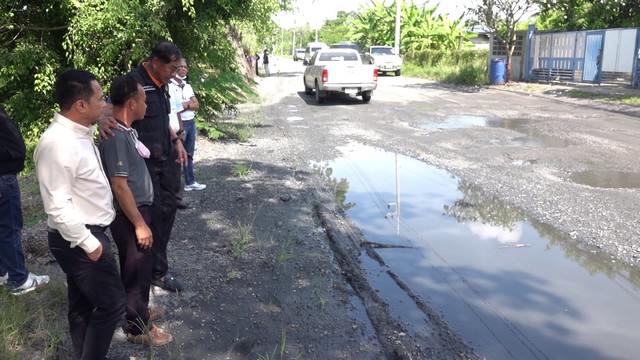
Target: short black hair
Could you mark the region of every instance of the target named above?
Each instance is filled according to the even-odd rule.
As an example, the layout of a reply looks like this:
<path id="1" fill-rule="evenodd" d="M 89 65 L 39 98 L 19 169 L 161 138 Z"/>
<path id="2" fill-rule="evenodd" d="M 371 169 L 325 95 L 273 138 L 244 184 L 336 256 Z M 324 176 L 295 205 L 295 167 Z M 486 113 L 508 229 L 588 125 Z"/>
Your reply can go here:
<path id="1" fill-rule="evenodd" d="M 97 80 L 94 74 L 88 71 L 80 69 L 68 69 L 61 73 L 58 77 L 54 85 L 55 99 L 58 104 L 63 111 L 71 109 L 74 103 L 79 100 L 88 100 L 95 94 L 92 86 L 92 82 Z"/>
<path id="2" fill-rule="evenodd" d="M 178 46 L 171 42 L 167 41 L 163 41 L 157 45 L 153 49 L 149 57 L 149 61 L 154 60 L 152 59 L 157 58 L 163 62 L 168 63 L 182 59 L 182 54 Z"/>
<path id="3" fill-rule="evenodd" d="M 131 74 L 128 74 L 119 76 L 113 80 L 110 90 L 110 97 L 111 103 L 115 106 L 122 106 L 129 100 L 136 97 L 138 90 L 139 81 Z"/>

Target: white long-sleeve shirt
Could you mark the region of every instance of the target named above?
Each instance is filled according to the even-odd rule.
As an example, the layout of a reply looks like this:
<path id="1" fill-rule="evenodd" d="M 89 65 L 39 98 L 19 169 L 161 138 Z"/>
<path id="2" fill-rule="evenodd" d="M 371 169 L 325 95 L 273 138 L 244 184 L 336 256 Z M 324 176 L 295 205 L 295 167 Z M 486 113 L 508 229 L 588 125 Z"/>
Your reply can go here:
<path id="1" fill-rule="evenodd" d="M 101 244 L 84 225 L 107 226 L 114 220 L 115 214 L 111 189 L 101 163 L 98 151 L 93 141 L 95 126 L 84 126 L 56 113 L 52 123 L 42 136 L 34 152 L 34 156 L 41 195 L 48 218 L 48 226 L 59 231 L 63 238 L 71 243 L 71 247 L 79 246 L 87 253 L 94 252 Z"/>

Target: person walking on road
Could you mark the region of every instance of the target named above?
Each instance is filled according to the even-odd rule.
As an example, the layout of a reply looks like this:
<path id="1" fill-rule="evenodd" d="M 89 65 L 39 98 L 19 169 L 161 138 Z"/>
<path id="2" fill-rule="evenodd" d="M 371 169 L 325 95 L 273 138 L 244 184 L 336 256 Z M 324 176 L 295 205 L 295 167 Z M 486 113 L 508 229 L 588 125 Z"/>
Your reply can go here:
<path id="1" fill-rule="evenodd" d="M 0 218 L 0 285 L 8 285 L 10 293 L 14 295 L 22 295 L 45 285 L 49 282 L 49 277 L 45 275 L 35 275 L 26 268 L 22 242 L 21 233 L 23 226 L 23 217 L 20 191 L 17 176 L 24 168 L 26 153 L 26 146 L 17 126 L 10 118 L 4 108 L 0 106 L 0 214 L 3 214 Z"/>
<path id="2" fill-rule="evenodd" d="M 49 249 L 66 276 L 68 297 L 68 318 L 72 344 L 76 358 L 86 360 L 105 359 L 116 327 L 125 311 L 125 293 L 108 237 L 104 232 L 115 217 L 111 191 L 93 137 L 95 129 L 93 125 L 102 115 L 106 104 L 102 90 L 94 75 L 84 70 L 73 69 L 62 72 L 55 84 L 55 94 L 60 110 L 40 139 L 34 153 L 41 196 L 47 217 Z"/>
<path id="3" fill-rule="evenodd" d="M 269 63 L 269 53 L 267 49 L 265 49 L 263 53 L 263 57 L 262 58 L 263 60 L 263 64 L 266 76 L 270 76 Z"/>
<path id="4" fill-rule="evenodd" d="M 113 107 L 113 116 L 123 131 L 118 132 L 113 136 L 101 142 L 100 147 L 101 159 L 113 191 L 116 216 L 110 227 L 113 238 L 117 246 L 122 280 L 126 293 L 127 305 L 125 313 L 127 340 L 134 343 L 156 346 L 166 345 L 173 337 L 150 322 L 149 297 L 151 282 L 152 257 L 151 248 L 154 239 L 149 225 L 151 216 L 150 207 L 153 202 L 153 185 L 144 161 L 150 154 L 148 150 L 138 139 L 136 133 L 131 127 L 134 122 L 143 118 L 147 107 L 144 89 L 131 74 L 117 77 L 111 85 L 110 96 Z M 156 314 L 163 310 L 155 309 Z"/>

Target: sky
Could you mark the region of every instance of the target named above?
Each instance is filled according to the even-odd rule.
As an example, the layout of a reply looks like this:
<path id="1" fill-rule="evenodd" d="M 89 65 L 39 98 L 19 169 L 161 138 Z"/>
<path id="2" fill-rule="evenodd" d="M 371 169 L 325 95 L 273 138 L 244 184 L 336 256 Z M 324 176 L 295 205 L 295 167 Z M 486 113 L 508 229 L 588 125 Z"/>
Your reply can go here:
<path id="1" fill-rule="evenodd" d="M 279 14 L 276 21 L 284 28 L 291 28 L 308 22 L 312 28 L 320 28 L 325 19 L 335 19 L 338 11 L 356 11 L 363 5 L 369 7 L 372 0 L 294 0 L 292 4 L 300 10 L 297 13 Z M 421 5 L 427 3 L 434 6 L 440 2 L 438 7 L 441 12 L 450 14 L 449 18 L 454 19 L 461 15 L 465 8 L 463 4 L 471 2 L 468 0 L 433 0 L 429 1 L 419 0 L 412 0 L 417 5 Z M 393 0 L 386 0 L 385 3 L 392 4 Z"/>

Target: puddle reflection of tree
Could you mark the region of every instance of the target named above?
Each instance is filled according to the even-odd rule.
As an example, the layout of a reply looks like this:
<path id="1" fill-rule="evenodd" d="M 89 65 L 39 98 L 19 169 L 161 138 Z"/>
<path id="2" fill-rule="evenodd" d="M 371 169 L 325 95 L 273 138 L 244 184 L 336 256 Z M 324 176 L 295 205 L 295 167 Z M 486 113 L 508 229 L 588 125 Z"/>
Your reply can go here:
<path id="1" fill-rule="evenodd" d="M 348 191 L 349 187 L 349 181 L 345 178 L 338 180 L 332 176 L 333 174 L 333 170 L 331 166 L 325 165 L 314 165 L 313 168 L 323 179 L 325 183 L 332 191 L 335 203 L 339 206 L 338 207 L 344 211 L 346 211 L 356 206 L 356 204 L 351 202 L 347 203 L 346 200 L 346 195 Z"/>
<path id="2" fill-rule="evenodd" d="M 477 186 L 462 180 L 458 182 L 458 189 L 462 194 L 462 198 L 454 201 L 452 205 L 446 204 L 443 207 L 445 214 L 455 217 L 458 222 L 479 222 L 489 225 L 502 227 L 509 230 L 513 230 L 519 222 L 528 221 L 541 237 L 549 241 L 546 247 L 549 251 L 554 246 L 561 248 L 568 259 L 573 260 L 588 271 L 592 276 L 601 273 L 612 279 L 618 276 L 626 277 L 636 288 L 640 288 L 640 268 L 628 264 L 621 261 L 612 261 L 611 254 L 586 244 L 551 226 L 531 218 L 524 211 L 519 208 L 499 200 L 495 195 L 489 194 Z"/>

